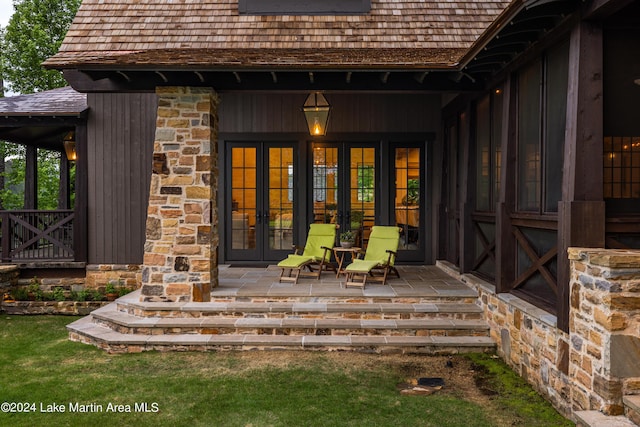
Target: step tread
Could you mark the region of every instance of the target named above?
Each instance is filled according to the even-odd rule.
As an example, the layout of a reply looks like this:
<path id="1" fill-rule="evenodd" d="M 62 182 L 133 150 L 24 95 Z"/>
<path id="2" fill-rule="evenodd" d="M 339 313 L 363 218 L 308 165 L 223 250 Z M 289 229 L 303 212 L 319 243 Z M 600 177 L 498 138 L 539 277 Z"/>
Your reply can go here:
<path id="1" fill-rule="evenodd" d="M 147 328 L 178 328 L 183 327 L 202 328 L 229 327 L 247 328 L 251 327 L 262 328 L 355 328 L 374 329 L 443 329 L 450 330 L 457 329 L 480 330 L 488 330 L 488 325 L 484 320 L 476 319 L 435 319 L 431 318 L 415 319 L 315 319 L 290 317 L 286 318 L 227 317 L 191 317 L 179 318 L 157 317 L 139 317 L 125 312 L 117 311 L 114 304 L 94 311 L 91 315 L 96 319 L 126 327 Z"/>
<path id="2" fill-rule="evenodd" d="M 640 412 L 640 395 L 627 395 L 623 396 L 623 403 L 630 408 L 636 411 L 636 412 Z"/>
<path id="3" fill-rule="evenodd" d="M 221 345 L 268 345 L 309 347 L 320 346 L 348 346 L 378 345 L 401 346 L 464 347 L 494 347 L 496 343 L 489 337 L 475 336 L 471 337 L 463 336 L 448 337 L 412 336 L 373 336 L 323 335 L 319 336 L 313 335 L 290 336 L 284 335 L 267 335 L 239 334 L 217 335 L 193 334 L 158 335 L 124 334 L 94 323 L 86 316 L 66 326 L 68 330 L 94 339 L 101 342 L 105 342 L 115 345 L 121 344 L 136 345 L 206 345 L 210 346 Z"/>
<path id="4" fill-rule="evenodd" d="M 226 312 L 275 313 L 296 313 L 307 312 L 311 313 L 348 312 L 410 313 L 449 313 L 453 312 L 470 313 L 482 313 L 482 308 L 473 303 L 448 302 L 426 303 L 354 303 L 350 302 L 338 303 L 310 302 L 251 302 L 235 301 L 229 302 L 191 303 L 183 304 L 167 303 L 163 304 L 130 302 L 120 302 L 118 306 L 150 311 L 169 311 L 215 313 Z"/>
<path id="5" fill-rule="evenodd" d="M 637 425 L 627 418 L 623 416 L 608 416 L 598 411 L 592 411 L 575 411 L 574 414 L 578 422 L 577 426 L 594 427 L 637 427 Z"/>
<path id="6" fill-rule="evenodd" d="M 468 320 L 450 319 L 319 319 L 293 318 L 214 318 L 210 317 L 198 318 L 142 318 L 125 313 L 117 312 L 110 313 L 106 312 L 94 313 L 93 317 L 99 320 L 116 324 L 121 326 L 133 328 L 176 328 L 185 327 L 200 328 L 230 327 L 243 328 L 342 328 L 383 329 L 433 329 L 454 330 L 458 329 L 479 330 L 488 330 L 488 325 L 484 320 L 472 319 Z"/>

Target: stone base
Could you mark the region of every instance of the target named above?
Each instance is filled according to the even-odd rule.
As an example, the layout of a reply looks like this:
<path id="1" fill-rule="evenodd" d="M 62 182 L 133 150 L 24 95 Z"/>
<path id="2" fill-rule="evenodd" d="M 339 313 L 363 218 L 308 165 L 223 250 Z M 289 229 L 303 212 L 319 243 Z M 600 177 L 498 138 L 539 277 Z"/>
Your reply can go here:
<path id="1" fill-rule="evenodd" d="M 14 302 L 2 302 L 0 305 L 0 310 L 6 314 L 17 315 L 41 315 L 45 314 L 52 315 L 80 315 L 82 316 L 90 314 L 91 312 L 108 304 L 110 302 L 96 301 L 18 301 Z"/>

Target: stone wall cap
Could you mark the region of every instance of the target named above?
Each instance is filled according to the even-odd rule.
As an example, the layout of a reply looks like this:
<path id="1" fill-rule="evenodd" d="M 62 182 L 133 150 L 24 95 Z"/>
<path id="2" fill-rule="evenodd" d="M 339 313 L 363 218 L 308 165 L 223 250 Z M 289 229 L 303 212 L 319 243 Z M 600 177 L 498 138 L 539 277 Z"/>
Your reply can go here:
<path id="1" fill-rule="evenodd" d="M 18 266 L 14 264 L 7 264 L 3 265 L 0 265 L 0 273 L 4 273 L 13 271 L 18 269 Z"/>
<path id="2" fill-rule="evenodd" d="M 584 261 L 590 264 L 604 267 L 619 268 L 636 268 L 640 267 L 640 250 L 618 249 L 590 248 L 583 248 L 575 247 L 568 249 L 568 259 L 574 261 Z"/>
<path id="3" fill-rule="evenodd" d="M 22 269 L 56 269 L 61 268 L 72 269 L 83 269 L 86 267 L 86 263 L 82 262 L 62 261 L 39 261 L 37 262 L 32 262 L 18 263 L 17 266 Z"/>

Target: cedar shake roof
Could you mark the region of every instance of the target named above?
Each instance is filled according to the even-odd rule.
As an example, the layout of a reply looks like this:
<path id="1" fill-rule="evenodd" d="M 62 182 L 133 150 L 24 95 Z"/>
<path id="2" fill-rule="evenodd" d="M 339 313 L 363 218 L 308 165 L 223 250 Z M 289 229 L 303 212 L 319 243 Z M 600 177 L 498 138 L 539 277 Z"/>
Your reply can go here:
<path id="1" fill-rule="evenodd" d="M 238 0 L 84 0 L 57 54 L 44 63 L 49 68 L 66 68 L 120 66 L 128 68 L 155 66 L 169 69 L 190 68 L 208 69 L 325 68 L 454 68 L 463 56 L 511 2 L 502 0 L 371 0 L 371 12 L 359 15 L 239 15 Z"/>

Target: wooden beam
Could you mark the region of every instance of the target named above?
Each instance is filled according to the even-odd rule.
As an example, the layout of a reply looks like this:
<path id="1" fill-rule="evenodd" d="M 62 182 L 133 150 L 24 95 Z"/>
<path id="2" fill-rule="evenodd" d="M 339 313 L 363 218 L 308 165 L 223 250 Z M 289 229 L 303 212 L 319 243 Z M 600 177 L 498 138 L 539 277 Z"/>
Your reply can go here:
<path id="1" fill-rule="evenodd" d="M 478 222 L 474 221 L 474 225 L 475 235 L 483 246 L 483 250 L 480 255 L 476 257 L 471 270 L 474 271 L 482 265 L 487 258 L 491 258 L 495 262 L 495 239 L 491 242 L 488 240 Z"/>
<path id="2" fill-rule="evenodd" d="M 558 233 L 558 299 L 557 312 L 559 328 L 568 331 L 569 325 L 569 269 L 570 265 L 567 255 L 567 249 L 572 246 L 605 247 L 605 204 L 603 200 L 603 167 L 602 163 L 603 141 L 603 123 L 602 119 L 603 99 L 603 59 L 602 54 L 603 32 L 599 23 L 581 21 L 572 31 L 570 39 L 568 91 L 563 173 L 562 201 L 558 205 L 559 214 Z"/>
<path id="3" fill-rule="evenodd" d="M 60 157 L 59 166 L 59 184 L 58 209 L 69 209 L 70 205 L 70 171 L 69 162 L 66 157 L 65 153 L 61 153 Z"/>
<path id="4" fill-rule="evenodd" d="M 87 131 L 86 125 L 81 125 L 76 127 L 76 147 L 77 155 L 75 179 L 74 225 L 74 261 L 79 262 L 86 262 L 88 259 L 88 173 L 88 156 Z"/>
<path id="5" fill-rule="evenodd" d="M 511 215 L 515 209 L 515 190 L 516 162 L 516 107 L 517 101 L 515 86 L 516 82 L 509 76 L 504 85 L 502 119 L 501 142 L 501 170 L 499 199 L 496 208 L 496 291 L 500 293 L 510 291 L 516 276 L 515 266 L 516 254 L 515 238 L 512 233 Z"/>
<path id="6" fill-rule="evenodd" d="M 462 151 L 459 155 L 459 163 L 458 168 L 461 169 L 458 174 L 460 181 L 458 185 L 460 189 L 459 200 L 460 205 L 458 208 L 460 213 L 459 222 L 460 227 L 459 234 L 459 254 L 460 260 L 459 265 L 461 273 L 467 273 L 471 271 L 475 258 L 475 234 L 473 231 L 473 222 L 471 216 L 475 206 L 475 185 L 474 172 L 475 168 L 471 166 L 471 160 L 473 157 L 473 153 L 471 137 L 473 122 L 471 119 L 471 113 L 470 104 L 467 104 L 467 108 L 461 118 L 459 130 L 459 139 Z"/>
<path id="7" fill-rule="evenodd" d="M 116 71 L 116 73 L 124 78 L 127 82 L 131 82 L 131 79 L 125 72 L 121 71 Z"/>
<path id="8" fill-rule="evenodd" d="M 37 148 L 34 146 L 26 146 L 26 156 L 25 179 L 24 202 L 24 209 L 37 209 L 37 196 L 38 192 L 37 171 Z"/>
<path id="9" fill-rule="evenodd" d="M 602 19 L 607 17 L 612 14 L 617 12 L 633 2 L 635 0 L 592 0 L 585 9 L 584 14 L 584 19 Z"/>

